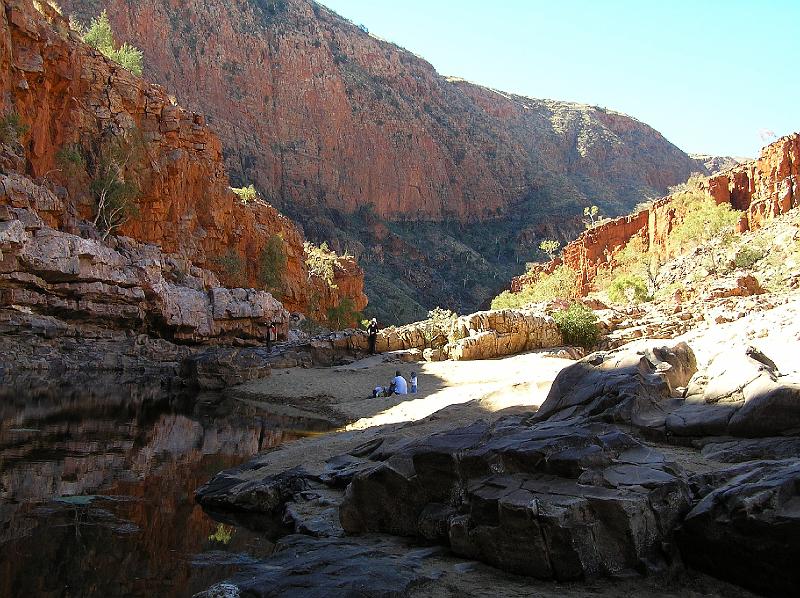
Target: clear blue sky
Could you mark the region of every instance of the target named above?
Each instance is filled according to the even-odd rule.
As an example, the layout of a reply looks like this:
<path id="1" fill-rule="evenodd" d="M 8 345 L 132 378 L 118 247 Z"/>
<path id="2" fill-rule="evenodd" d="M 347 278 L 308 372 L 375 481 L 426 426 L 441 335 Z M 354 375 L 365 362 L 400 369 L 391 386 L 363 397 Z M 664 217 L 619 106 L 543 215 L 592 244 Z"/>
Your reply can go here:
<path id="1" fill-rule="evenodd" d="M 800 0 L 668 0 L 565 0 L 544 2 L 537 0 L 322 0 L 323 4 L 356 23 L 366 25 L 373 34 L 404 47 L 428 60 L 443 75 L 459 76 L 479 84 L 532 97 L 577 101 L 619 110 L 653 126 L 684 151 L 755 157 L 766 139 L 800 130 L 800 44 Z"/>

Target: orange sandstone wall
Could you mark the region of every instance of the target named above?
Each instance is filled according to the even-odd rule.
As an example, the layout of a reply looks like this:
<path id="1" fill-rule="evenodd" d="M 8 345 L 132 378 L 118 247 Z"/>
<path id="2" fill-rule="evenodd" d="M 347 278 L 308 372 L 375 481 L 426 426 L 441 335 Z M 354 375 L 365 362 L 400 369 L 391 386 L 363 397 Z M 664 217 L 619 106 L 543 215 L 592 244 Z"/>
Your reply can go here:
<path id="1" fill-rule="evenodd" d="M 247 285 L 258 287 L 259 256 L 269 236 L 281 235 L 288 262 L 282 299 L 287 309 L 302 311 L 323 320 L 326 308 L 337 304 L 347 293 L 360 310 L 366 305 L 361 269 L 350 260 L 337 270 L 339 289 L 327 290 L 315 313 L 311 313 L 313 288 L 325 285 L 320 280 L 309 280 L 302 247 L 303 237 L 295 225 L 267 203 L 259 201 L 243 205 L 230 190 L 220 142 L 207 126 L 205 115 L 180 108 L 163 88 L 139 79 L 81 42 L 64 19 L 43 3 L 38 11 L 30 0 L 2 0 L 0 19 L 0 112 L 16 111 L 31 128 L 23 140 L 27 162 L 24 168 L 30 176 L 62 182 L 55 156 L 64 145 L 79 143 L 91 157 L 101 139 L 137 128 L 145 141 L 145 157 L 128 175 L 135 176 L 142 188 L 138 216 L 125 224 L 120 232 L 141 241 L 159 244 L 165 252 L 178 254 L 219 273 L 224 282 L 228 276 L 219 260 L 232 249 L 242 258 Z M 84 192 L 71 197 L 63 213 L 43 215 L 48 222 L 68 230 L 75 227 L 78 219 L 91 217 L 92 207 L 90 196 Z"/>
<path id="2" fill-rule="evenodd" d="M 783 214 L 800 204 L 800 132 L 780 139 L 764 148 L 759 158 L 709 178 L 705 184 L 705 189 L 717 203 L 730 203 L 733 208 L 745 212 L 738 231 L 760 228 L 767 219 Z M 586 231 L 563 249 L 562 258 L 536 267 L 533 271 L 512 280 L 510 289 L 516 293 L 545 273 L 550 273 L 563 262 L 577 273 L 583 293 L 588 293 L 599 271 L 614 266 L 614 255 L 636 236 L 640 236 L 646 248 L 667 255 L 676 249 L 670 246 L 670 234 L 683 217 L 668 196 L 655 202 L 648 210 L 612 220 Z"/>

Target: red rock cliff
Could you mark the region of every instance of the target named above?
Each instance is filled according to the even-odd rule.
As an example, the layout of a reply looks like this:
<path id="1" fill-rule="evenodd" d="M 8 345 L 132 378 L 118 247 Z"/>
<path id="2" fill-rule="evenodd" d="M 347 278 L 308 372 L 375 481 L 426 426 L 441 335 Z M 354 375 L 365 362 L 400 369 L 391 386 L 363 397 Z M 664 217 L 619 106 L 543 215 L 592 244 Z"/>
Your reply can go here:
<path id="1" fill-rule="evenodd" d="M 440 76 L 429 63 L 395 45 L 377 39 L 322 6 L 308 0 L 140 0 L 64 0 L 62 6 L 86 22 L 105 7 L 120 38 L 144 49 L 145 75 L 175 91 L 181 102 L 206 112 L 223 139 L 227 166 L 237 182 L 254 183 L 278 205 L 298 204 L 308 210 L 320 206 L 350 212 L 370 203 L 381 217 L 391 219 L 457 219 L 463 222 L 506 215 L 521 201 L 532 199 L 542 211 L 597 203 L 609 214 L 627 211 L 647 194 L 656 196 L 702 167 L 648 126 L 620 113 L 583 105 L 518 97 Z"/>
<path id="2" fill-rule="evenodd" d="M 787 212 L 800 204 L 800 133 L 794 133 L 766 146 L 757 160 L 741 164 L 708 179 L 703 187 L 717 203 L 730 203 L 733 208 L 745 212 L 739 230 L 760 228 L 765 220 Z M 647 210 L 612 220 L 584 232 L 574 241 L 563 248 L 563 262 L 575 271 L 584 293 L 588 292 L 599 270 L 606 269 L 613 263 L 615 254 L 636 236 L 642 238 L 644 248 L 666 255 L 675 250 L 670 244 L 670 234 L 683 217 L 677 210 L 670 195 L 656 202 Z M 533 281 L 544 272 L 551 272 L 562 260 L 558 259 L 539 266 L 531 273 L 512 279 L 511 290 L 517 292 L 525 285 Z"/>
<path id="3" fill-rule="evenodd" d="M 86 45 L 70 30 L 66 20 L 44 3 L 36 9 L 29 0 L 3 0 L 0 16 L 0 113 L 16 111 L 31 130 L 22 140 L 27 162 L 23 169 L 33 177 L 59 180 L 56 153 L 67 145 L 78 144 L 90 155 L 101 138 L 136 129 L 142 132 L 146 156 L 134 169 L 142 190 L 138 216 L 126 223 L 121 232 L 138 240 L 159 244 L 168 253 L 183 255 L 202 266 L 217 271 L 225 282 L 233 275 L 223 257 L 232 256 L 245 280 L 237 282 L 258 286 L 259 258 L 269 237 L 280 235 L 287 258 L 282 299 L 288 310 L 312 311 L 312 295 L 324 297 L 312 315 L 323 320 L 326 308 L 337 304 L 347 292 L 360 310 L 366 305 L 361 269 L 347 261 L 336 273 L 341 280 L 338 289 L 328 289 L 323 281 L 308 277 L 302 245 L 303 237 L 293 223 L 264 201 L 254 201 L 245 205 L 230 191 L 220 141 L 209 129 L 202 114 L 183 109 L 161 88 L 134 76 Z M 92 206 L 87 192 L 75 194 L 60 212 L 41 205 L 39 212 L 49 224 L 68 230 L 74 229 L 77 219 L 91 216 Z M 2 194 L 10 202 L 14 194 Z"/>

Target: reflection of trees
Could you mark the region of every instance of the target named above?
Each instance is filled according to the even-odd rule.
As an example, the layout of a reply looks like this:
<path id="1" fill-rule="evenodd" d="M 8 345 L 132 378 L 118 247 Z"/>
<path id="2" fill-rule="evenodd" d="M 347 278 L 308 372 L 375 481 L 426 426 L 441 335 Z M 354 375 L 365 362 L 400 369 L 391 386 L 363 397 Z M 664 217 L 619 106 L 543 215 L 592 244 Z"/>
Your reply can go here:
<path id="1" fill-rule="evenodd" d="M 196 399 L 139 390 L 130 393 L 118 385 L 112 391 L 66 392 L 53 396 L 42 393 L 24 400 L 18 396 L 0 404 L 0 595 L 47 595 L 58 587 L 83 588 L 81 595 L 185 595 L 189 578 L 202 589 L 228 573 L 193 571 L 185 556 L 204 550 L 217 525 L 193 502 L 194 489 L 222 468 L 232 467 L 256 452 L 297 436 L 278 429 L 279 424 L 253 412 L 230 409 L 197 416 Z M 84 505 L 48 502 L 55 496 L 97 494 L 129 498 L 120 501 L 101 497 Z M 236 533 L 231 541 L 229 550 L 247 541 L 247 535 Z M 154 580 L 164 580 L 164 587 L 153 587 Z M 124 563 L 126 574 L 120 577 L 120 563 Z"/>

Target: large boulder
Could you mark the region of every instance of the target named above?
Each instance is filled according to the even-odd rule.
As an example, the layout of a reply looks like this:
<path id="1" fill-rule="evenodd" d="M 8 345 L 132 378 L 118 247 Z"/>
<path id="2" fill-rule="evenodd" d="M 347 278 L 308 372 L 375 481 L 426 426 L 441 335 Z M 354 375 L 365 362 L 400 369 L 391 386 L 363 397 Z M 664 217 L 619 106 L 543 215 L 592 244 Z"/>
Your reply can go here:
<path id="1" fill-rule="evenodd" d="M 697 369 L 697 363 L 693 351 L 685 342 L 671 347 L 658 347 L 636 352 L 628 350 L 595 353 L 564 369 L 557 376 L 546 399 L 532 419 L 538 421 L 573 418 L 579 416 L 596 420 L 621 422 L 648 429 L 663 431 L 667 413 L 682 402 L 682 393 L 679 389 L 686 386 Z"/>
<path id="2" fill-rule="evenodd" d="M 389 455 L 381 466 L 353 477 L 340 510 L 341 525 L 349 533 L 382 532 L 418 537 L 447 544 L 457 554 L 480 560 L 511 572 L 551 579 L 568 580 L 600 575 L 614 576 L 662 568 L 670 561 L 669 534 L 689 507 L 687 484 L 662 455 L 611 426 L 570 421 L 527 425 L 518 418 L 507 418 L 492 426 L 481 423 L 429 437 Z"/>
<path id="3" fill-rule="evenodd" d="M 692 485 L 696 490 L 699 501 L 686 517 L 677 536 L 683 558 L 691 566 L 767 595 L 784 596 L 796 595 L 800 584 L 800 570 L 797 566 L 800 556 L 800 462 L 794 458 L 789 460 L 748 462 L 731 468 L 692 478 Z"/>

